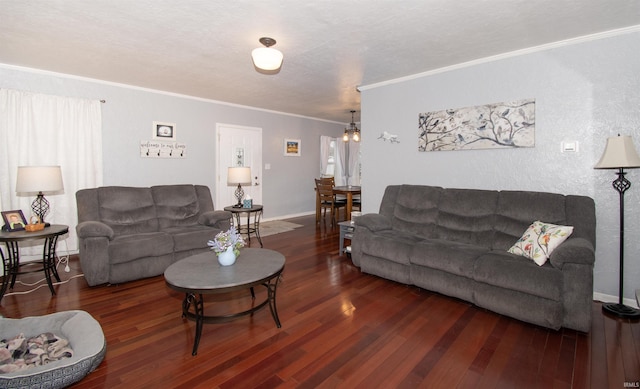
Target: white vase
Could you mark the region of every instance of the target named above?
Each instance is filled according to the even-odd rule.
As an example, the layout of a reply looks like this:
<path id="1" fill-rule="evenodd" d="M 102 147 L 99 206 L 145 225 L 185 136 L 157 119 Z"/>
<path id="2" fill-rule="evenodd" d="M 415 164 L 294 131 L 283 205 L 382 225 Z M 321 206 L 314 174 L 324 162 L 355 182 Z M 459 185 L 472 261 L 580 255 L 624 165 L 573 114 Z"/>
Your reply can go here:
<path id="1" fill-rule="evenodd" d="M 222 252 L 217 255 L 218 261 L 219 262 L 221 266 L 229 266 L 234 264 L 236 260 L 236 255 L 233 249 L 233 247 L 229 247 L 226 251 Z"/>

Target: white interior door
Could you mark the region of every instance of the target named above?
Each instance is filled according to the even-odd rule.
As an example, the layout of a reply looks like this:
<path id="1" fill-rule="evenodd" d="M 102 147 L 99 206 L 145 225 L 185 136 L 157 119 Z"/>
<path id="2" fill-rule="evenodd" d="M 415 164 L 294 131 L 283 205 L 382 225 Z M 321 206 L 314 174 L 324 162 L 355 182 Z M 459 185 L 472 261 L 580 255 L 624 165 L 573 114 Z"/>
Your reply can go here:
<path id="1" fill-rule="evenodd" d="M 241 185 L 246 195 L 250 195 L 253 200 L 254 204 L 262 204 L 262 128 L 231 125 L 217 123 L 216 130 L 218 143 L 217 161 L 218 171 L 215 191 L 216 195 L 215 209 L 219 209 L 238 203 L 234 193 L 237 186 L 227 186 L 227 173 L 228 167 L 240 166 L 251 167 L 252 185 Z"/>

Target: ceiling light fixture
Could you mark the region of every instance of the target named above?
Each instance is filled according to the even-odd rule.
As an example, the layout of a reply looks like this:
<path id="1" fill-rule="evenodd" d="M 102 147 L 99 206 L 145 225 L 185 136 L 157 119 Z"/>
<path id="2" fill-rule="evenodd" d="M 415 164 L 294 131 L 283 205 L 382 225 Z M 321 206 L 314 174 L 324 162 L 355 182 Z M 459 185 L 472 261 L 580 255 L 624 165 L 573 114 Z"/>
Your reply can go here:
<path id="1" fill-rule="evenodd" d="M 278 69 L 281 67 L 283 59 L 283 53 L 278 50 L 270 47 L 276 44 L 276 40 L 268 37 L 262 37 L 258 41 L 265 46 L 253 50 L 251 55 L 254 64 L 257 68 L 268 71 L 273 71 Z"/>
<path id="2" fill-rule="evenodd" d="M 344 142 L 348 142 L 350 136 L 352 137 L 353 141 L 358 142 L 360 141 L 360 131 L 357 127 L 354 121 L 354 116 L 355 110 L 351 110 L 352 118 L 349 128 L 345 128 L 343 139 Z"/>

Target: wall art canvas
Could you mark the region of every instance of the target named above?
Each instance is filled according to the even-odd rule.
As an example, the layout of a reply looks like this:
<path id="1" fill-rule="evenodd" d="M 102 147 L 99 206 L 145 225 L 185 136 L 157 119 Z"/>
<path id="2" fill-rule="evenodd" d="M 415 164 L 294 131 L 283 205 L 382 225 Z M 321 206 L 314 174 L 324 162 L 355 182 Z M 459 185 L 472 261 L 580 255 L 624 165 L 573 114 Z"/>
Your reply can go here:
<path id="1" fill-rule="evenodd" d="M 524 99 L 522 100 L 477 106 L 424 113 L 419 115 L 419 151 L 440 151 L 535 147 L 535 99 Z"/>

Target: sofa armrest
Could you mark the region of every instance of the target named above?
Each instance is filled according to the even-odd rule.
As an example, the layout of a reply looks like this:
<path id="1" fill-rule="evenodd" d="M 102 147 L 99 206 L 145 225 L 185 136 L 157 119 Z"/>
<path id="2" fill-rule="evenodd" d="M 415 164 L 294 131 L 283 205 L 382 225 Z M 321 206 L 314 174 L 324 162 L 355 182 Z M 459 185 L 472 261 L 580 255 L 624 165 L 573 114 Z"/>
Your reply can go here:
<path id="1" fill-rule="evenodd" d="M 229 227 L 229 222 L 232 217 L 232 213 L 227 211 L 217 210 L 212 211 L 208 211 L 201 214 L 198 220 L 198 223 L 207 226 L 217 227 L 226 231 Z M 223 222 L 227 222 L 226 224 Z"/>
<path id="2" fill-rule="evenodd" d="M 551 263 L 555 268 L 562 269 L 565 263 L 581 264 L 593 266 L 595 259 L 595 250 L 592 244 L 587 239 L 581 238 L 569 238 L 554 250 L 551 254 L 549 259 Z"/>
<path id="3" fill-rule="evenodd" d="M 387 217 L 380 214 L 370 213 L 358 217 L 354 220 L 356 227 L 363 227 L 368 229 L 373 232 L 384 230 L 388 230 L 392 229 L 391 220 Z"/>
<path id="4" fill-rule="evenodd" d="M 76 227 L 76 231 L 79 238 L 101 237 L 105 237 L 112 241 L 114 236 L 114 232 L 112 228 L 105 224 L 101 222 L 95 221 L 86 221 L 79 223 Z"/>

